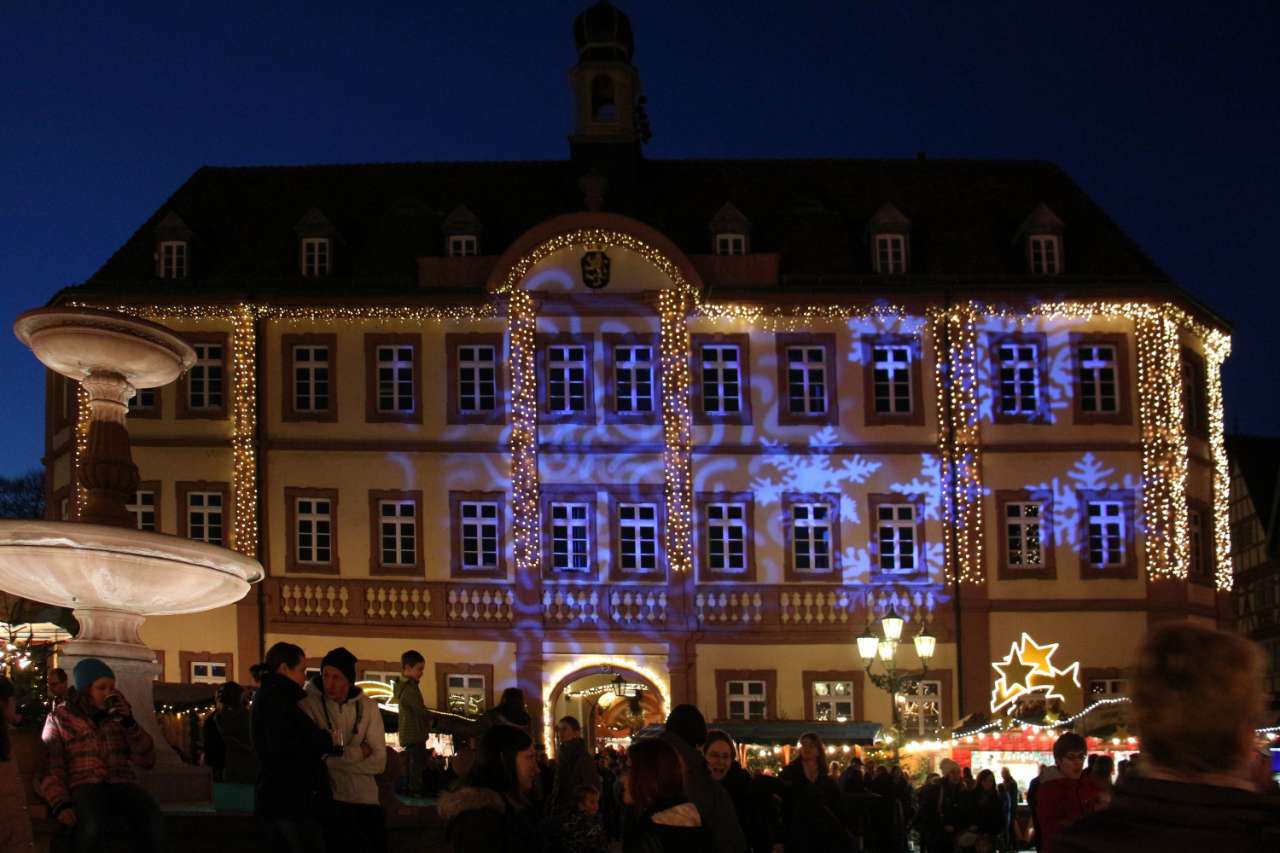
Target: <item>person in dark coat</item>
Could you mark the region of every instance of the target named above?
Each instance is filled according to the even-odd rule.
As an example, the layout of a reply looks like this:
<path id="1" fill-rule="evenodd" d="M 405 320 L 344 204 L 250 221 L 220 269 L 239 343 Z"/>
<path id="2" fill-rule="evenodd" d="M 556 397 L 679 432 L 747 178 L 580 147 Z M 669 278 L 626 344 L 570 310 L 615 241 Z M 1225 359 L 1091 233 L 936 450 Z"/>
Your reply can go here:
<path id="1" fill-rule="evenodd" d="M 971 828 L 980 836 L 984 836 L 992 846 L 999 843 L 1004 833 L 1006 825 L 1006 805 L 1004 796 L 996 784 L 994 773 L 989 769 L 984 769 L 978 774 L 975 788 L 971 793 Z"/>
<path id="2" fill-rule="evenodd" d="M 216 696 L 218 709 L 204 720 L 201 737 L 204 745 L 204 764 L 213 770 L 214 781 L 232 783 L 252 784 L 256 780 L 257 766 L 252 743 L 250 715 L 243 702 L 243 689 L 233 680 L 219 686 Z"/>
<path id="3" fill-rule="evenodd" d="M 700 813 L 702 825 L 711 831 L 716 853 L 746 853 L 746 842 L 731 797 L 726 790 L 712 779 L 705 760 L 699 750 L 706 741 L 708 735 L 705 719 L 695 705 L 677 705 L 668 717 L 662 738 L 679 754 L 685 768 L 684 793 Z"/>
<path id="4" fill-rule="evenodd" d="M 459 787 L 440 796 L 438 811 L 453 853 L 523 853 L 540 848 L 538 817 L 528 798 L 535 788 L 538 770 L 532 739 L 522 728 L 505 725 L 494 725 L 481 738 L 477 760 Z"/>
<path id="5" fill-rule="evenodd" d="M 586 742 L 583 738 L 581 725 L 575 717 L 565 716 L 557 724 L 557 736 L 560 741 L 553 783 L 548 800 L 548 811 L 551 816 L 563 817 L 573 813 L 578 807 L 577 789 L 585 786 L 600 791 L 601 780 L 593 758 L 587 753 Z"/>
<path id="6" fill-rule="evenodd" d="M 936 838 L 936 849 L 948 851 L 954 849 L 956 838 L 972 825 L 969 793 L 965 788 L 961 768 L 953 759 L 943 759 L 940 764 L 943 775 L 938 788 L 937 795 L 938 823 L 940 830 Z"/>
<path id="7" fill-rule="evenodd" d="M 828 774 L 824 745 L 818 734 L 810 732 L 801 736 L 799 754 L 782 772 L 780 777 L 784 787 L 784 817 L 785 845 L 788 853 L 829 853 L 856 850 L 856 843 L 840 816 L 843 809 L 840 793 L 835 781 Z"/>
<path id="8" fill-rule="evenodd" d="M 1056 773 L 1044 773 L 1037 790 L 1035 807 L 1039 826 L 1039 850 L 1052 852 L 1055 840 L 1064 828 L 1095 810 L 1101 793 L 1089 776 L 1083 773 L 1087 752 L 1086 740 L 1078 733 L 1068 732 L 1056 739 L 1053 749 Z"/>
<path id="9" fill-rule="evenodd" d="M 1011 849 L 1014 841 L 1014 829 L 1016 820 L 1019 797 L 1019 787 L 1008 768 L 1004 767 L 1001 772 L 1002 780 L 999 786 L 1005 806 L 1005 829 L 1004 836 L 1006 849 Z"/>
<path id="10" fill-rule="evenodd" d="M 628 750 L 630 770 L 624 777 L 624 802 L 629 809 L 622 844 L 623 853 L 706 853 L 716 847 L 712 833 L 702 822 L 700 811 L 688 798 L 685 791 L 685 767 L 680 755 L 670 743 L 661 738 L 646 738 L 636 742 Z"/>
<path id="11" fill-rule="evenodd" d="M 476 733 L 481 736 L 495 725 L 506 725 L 519 728 L 532 736 L 531 726 L 532 720 L 527 710 L 524 691 L 516 686 L 504 689 L 498 705 L 483 714 L 476 722 Z"/>
<path id="12" fill-rule="evenodd" d="M 1280 797 L 1266 779 L 1254 778 L 1254 728 L 1264 716 L 1265 696 L 1262 690 L 1265 657 L 1255 644 L 1239 636 L 1184 623 L 1173 623 L 1154 631 L 1141 648 L 1133 682 L 1132 711 L 1143 740 L 1141 771 L 1128 773 L 1117 782 L 1109 808 L 1083 817 L 1062 831 L 1047 853 L 1102 853 L 1142 851 L 1169 853 L 1204 853 L 1208 851 L 1251 853 L 1280 850 Z"/>
<path id="13" fill-rule="evenodd" d="M 703 752 L 711 778 L 722 786 L 729 794 L 748 846 L 748 851 L 770 853 L 775 843 L 782 843 L 781 814 L 770 787 L 770 782 L 777 782 L 766 778 L 754 779 L 737 761 L 737 745 L 729 734 L 720 730 L 710 730 Z"/>
<path id="14" fill-rule="evenodd" d="M 325 756 L 334 752 L 333 736 L 315 725 L 298 705 L 306 696 L 303 686 L 306 679 L 304 650 L 293 644 L 281 642 L 270 647 L 265 662 L 268 669 L 255 696 L 251 717 L 252 740 L 259 767 L 255 789 L 255 814 L 270 825 L 272 849 L 308 853 L 325 850 L 319 820 L 330 797 L 329 781 L 324 763 Z"/>

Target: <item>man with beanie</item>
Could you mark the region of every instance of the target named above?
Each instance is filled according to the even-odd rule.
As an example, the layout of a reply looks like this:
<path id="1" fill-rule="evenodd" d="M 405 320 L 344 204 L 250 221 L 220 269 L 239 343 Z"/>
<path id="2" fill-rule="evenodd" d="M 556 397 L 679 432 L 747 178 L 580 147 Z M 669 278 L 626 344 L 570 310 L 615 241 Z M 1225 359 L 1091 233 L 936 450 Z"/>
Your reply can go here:
<path id="1" fill-rule="evenodd" d="M 385 733 L 379 706 L 356 685 L 356 657 L 344 647 L 338 647 L 325 655 L 321 663 L 321 674 L 311 680 L 301 707 L 316 725 L 330 733 L 336 748 L 325 760 L 334 802 L 321 819 L 327 850 L 385 852 L 387 841 L 376 776 L 386 768 Z"/>
<path id="2" fill-rule="evenodd" d="M 1055 841 L 1065 827 L 1095 810 L 1101 792 L 1090 776 L 1083 773 L 1087 754 L 1087 744 L 1082 736 L 1072 731 L 1060 736 L 1055 742 L 1053 749 L 1056 773 L 1046 772 L 1038 787 L 1035 809 L 1040 835 L 1037 848 L 1044 853 L 1052 853 Z"/>
<path id="3" fill-rule="evenodd" d="M 685 770 L 685 795 L 697 808 L 701 818 L 701 825 L 710 828 L 715 838 L 717 853 L 746 853 L 746 842 L 732 800 L 727 790 L 712 778 L 701 749 L 707 738 L 707 725 L 701 712 L 693 705 L 683 704 L 675 707 L 667 719 L 664 733 L 660 737 L 672 746 L 681 757 Z"/>
<path id="4" fill-rule="evenodd" d="M 135 851 L 161 851 L 163 844 L 163 821 L 156 801 L 137 784 L 135 767 L 151 768 L 155 764 L 154 740 L 137 724 L 128 701 L 115 687 L 115 674 L 107 664 L 96 658 L 84 658 L 74 668 L 72 676 L 76 693 L 47 717 L 42 736 L 46 749 L 48 774 L 42 782 L 42 790 L 56 819 L 65 826 L 74 827 L 74 850 L 81 853 L 102 849 L 101 828 L 107 817 L 119 815 L 130 825 Z"/>

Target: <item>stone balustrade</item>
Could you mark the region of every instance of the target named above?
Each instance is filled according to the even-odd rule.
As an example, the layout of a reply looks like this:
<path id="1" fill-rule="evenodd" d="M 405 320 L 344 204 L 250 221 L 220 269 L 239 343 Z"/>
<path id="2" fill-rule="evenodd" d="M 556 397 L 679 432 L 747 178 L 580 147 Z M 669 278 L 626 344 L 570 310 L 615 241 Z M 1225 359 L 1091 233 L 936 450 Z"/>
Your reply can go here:
<path id="1" fill-rule="evenodd" d="M 665 625 L 667 618 L 667 592 L 662 589 L 615 589 L 610 593 L 610 618 L 615 625 Z"/>
<path id="2" fill-rule="evenodd" d="M 747 626 L 758 625 L 763 621 L 765 613 L 765 595 L 759 590 L 710 590 L 699 590 L 695 597 L 695 604 L 699 623 L 710 625 L 726 625 Z"/>
<path id="3" fill-rule="evenodd" d="M 843 589 L 825 590 L 784 590 L 779 592 L 779 619 L 784 626 L 831 626 L 852 624 L 859 597 L 856 593 Z"/>
<path id="4" fill-rule="evenodd" d="M 564 625 L 575 624 L 596 625 L 601 623 L 601 607 L 602 593 L 597 587 L 547 587 L 543 592 L 543 622 L 548 625 Z"/>

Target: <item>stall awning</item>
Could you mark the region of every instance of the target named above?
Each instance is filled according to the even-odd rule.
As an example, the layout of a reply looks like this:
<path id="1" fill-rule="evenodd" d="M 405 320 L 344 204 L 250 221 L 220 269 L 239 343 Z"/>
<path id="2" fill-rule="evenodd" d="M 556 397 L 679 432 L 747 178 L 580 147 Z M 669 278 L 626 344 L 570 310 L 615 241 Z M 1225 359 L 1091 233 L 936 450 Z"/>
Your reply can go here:
<path id="1" fill-rule="evenodd" d="M 740 744 L 765 744 L 794 743 L 806 732 L 816 732 L 827 745 L 871 745 L 882 728 L 880 723 L 857 721 L 843 723 L 799 721 L 725 721 L 708 724 L 708 728 L 722 730 L 728 733 Z M 639 733 L 641 737 L 657 735 L 663 731 L 663 726 L 650 726 Z"/>

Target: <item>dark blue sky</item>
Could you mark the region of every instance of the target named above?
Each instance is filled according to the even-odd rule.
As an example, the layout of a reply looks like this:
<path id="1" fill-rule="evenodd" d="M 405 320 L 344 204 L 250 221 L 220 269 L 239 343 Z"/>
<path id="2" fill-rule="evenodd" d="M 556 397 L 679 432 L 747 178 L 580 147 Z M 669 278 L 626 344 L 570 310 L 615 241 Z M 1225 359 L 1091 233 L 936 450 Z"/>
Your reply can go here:
<path id="1" fill-rule="evenodd" d="M 1280 435 L 1280 405 L 1274 400 L 1272 331 L 1280 304 L 1274 272 L 1280 220 L 1279 3 L 963 2 L 618 2 L 631 17 L 655 137 L 646 150 L 652 157 L 909 157 L 924 149 L 932 157 L 1044 158 L 1060 163 L 1174 278 L 1236 325 L 1235 353 L 1227 365 L 1228 425 Z M 48 1 L 0 8 L 0 315 L 7 319 L 88 276 L 199 166 L 420 160 L 560 158 L 566 156 L 571 102 L 566 73 L 575 60 L 570 21 L 588 2 L 456 4 L 247 3 L 90 3 Z M 0 425 L 0 475 L 35 467 L 43 450 L 42 385 L 36 361 L 6 332 L 0 335 L 0 394 L 10 414 Z"/>

